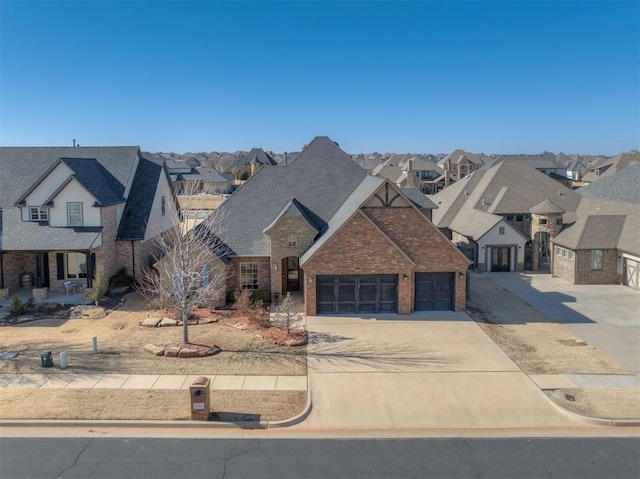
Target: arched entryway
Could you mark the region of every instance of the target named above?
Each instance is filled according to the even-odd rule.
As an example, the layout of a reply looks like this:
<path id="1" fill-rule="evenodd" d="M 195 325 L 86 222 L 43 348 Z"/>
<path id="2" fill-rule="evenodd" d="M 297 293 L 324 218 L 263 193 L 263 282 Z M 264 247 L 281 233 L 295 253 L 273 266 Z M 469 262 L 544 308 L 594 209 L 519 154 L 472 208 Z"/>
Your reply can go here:
<path id="1" fill-rule="evenodd" d="M 540 231 L 535 234 L 533 251 L 534 255 L 533 267 L 534 271 L 550 271 L 550 250 L 551 238 L 549 233 L 544 231 Z"/>
<path id="2" fill-rule="evenodd" d="M 281 269 L 282 273 L 282 293 L 284 296 L 288 292 L 295 292 L 301 290 L 301 283 L 299 263 L 299 258 L 296 256 L 291 256 L 282 259 Z"/>

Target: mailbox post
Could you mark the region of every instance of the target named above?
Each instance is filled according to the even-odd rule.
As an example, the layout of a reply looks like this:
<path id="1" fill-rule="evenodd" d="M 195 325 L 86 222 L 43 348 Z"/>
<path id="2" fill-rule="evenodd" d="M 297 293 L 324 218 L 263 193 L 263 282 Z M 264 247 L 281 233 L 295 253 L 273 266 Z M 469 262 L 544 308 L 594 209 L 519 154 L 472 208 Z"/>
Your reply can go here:
<path id="1" fill-rule="evenodd" d="M 191 410 L 191 420 L 201 420 L 205 421 L 209 419 L 210 413 L 210 379 L 203 376 L 195 378 L 190 386 Z"/>

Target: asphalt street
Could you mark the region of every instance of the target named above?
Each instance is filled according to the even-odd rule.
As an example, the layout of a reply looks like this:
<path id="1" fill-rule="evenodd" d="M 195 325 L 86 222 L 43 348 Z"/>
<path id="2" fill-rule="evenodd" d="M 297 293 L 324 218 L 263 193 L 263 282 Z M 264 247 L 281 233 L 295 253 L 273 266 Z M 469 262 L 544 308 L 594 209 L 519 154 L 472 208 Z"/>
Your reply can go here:
<path id="1" fill-rule="evenodd" d="M 282 440 L 278 439 L 146 439 L 100 438 L 51 439 L 39 438 L 0 438 L 0 475 L 3 479 L 78 478 L 234 478 L 368 478 L 562 478 L 599 479 L 603 478 L 636 479 L 640 476 L 640 438 L 436 439 L 371 439 L 367 440 L 333 439 Z"/>

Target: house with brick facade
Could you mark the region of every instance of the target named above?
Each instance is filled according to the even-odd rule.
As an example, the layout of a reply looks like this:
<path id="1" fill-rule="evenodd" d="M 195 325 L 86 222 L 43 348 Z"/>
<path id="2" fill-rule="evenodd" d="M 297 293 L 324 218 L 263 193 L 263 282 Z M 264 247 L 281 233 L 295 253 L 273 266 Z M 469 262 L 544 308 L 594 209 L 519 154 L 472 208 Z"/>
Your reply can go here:
<path id="1" fill-rule="evenodd" d="M 640 291 L 640 188 L 640 163 L 623 169 L 597 182 L 576 190 L 581 195 L 582 199 L 576 212 L 577 217 L 574 223 L 554 238 L 553 275 L 575 284 L 621 284 Z"/>
<path id="2" fill-rule="evenodd" d="M 0 289 L 6 293 L 21 286 L 33 286 L 41 297 L 51 290 L 65 291 L 65 284 L 71 282 L 78 286 L 91 288 L 96 270 L 100 270 L 107 279 L 123 266 L 135 278 L 147 266 L 152 255 L 154 237 L 171 226 L 169 213 L 175 209 L 170 178 L 163 163 L 142 158 L 139 147 L 1 147 L 0 152 Z"/>
<path id="3" fill-rule="evenodd" d="M 433 214 L 433 222 L 472 259 L 475 269 L 480 272 L 503 271 L 548 270 L 552 239 L 566 225 L 575 220 L 575 213 L 580 200 L 580 195 L 524 162 L 502 161 L 487 169 L 482 168 L 459 180 L 435 195 L 429 197 L 438 207 Z"/>
<path id="4" fill-rule="evenodd" d="M 431 211 L 435 206 L 417 189 L 404 190 L 387 179 L 370 176 L 328 137 L 316 137 L 292 162 L 260 169 L 219 208 L 219 214 L 225 219 L 224 256 L 218 259 L 229 266 L 227 290 L 247 289 L 269 291 L 273 301 L 289 292 L 303 292 L 306 313 L 310 315 L 323 314 L 410 313 L 417 310 L 463 310 L 465 306 L 466 272 L 470 262 L 431 222 Z"/>

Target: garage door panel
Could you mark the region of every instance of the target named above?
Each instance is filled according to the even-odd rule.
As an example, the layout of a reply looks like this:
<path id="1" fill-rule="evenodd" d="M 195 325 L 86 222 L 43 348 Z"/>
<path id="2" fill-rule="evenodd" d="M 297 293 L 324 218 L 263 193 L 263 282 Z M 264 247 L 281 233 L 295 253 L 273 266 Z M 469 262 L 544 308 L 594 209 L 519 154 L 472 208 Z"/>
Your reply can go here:
<path id="1" fill-rule="evenodd" d="M 629 258 L 625 258 L 624 261 L 625 278 L 626 286 L 630 287 L 633 289 L 640 290 L 640 262 L 638 262 Z"/>
<path id="2" fill-rule="evenodd" d="M 317 313 L 360 313 L 397 312 L 398 302 L 398 282 L 397 275 L 339 275 L 335 276 L 318 276 L 317 283 L 318 287 L 317 300 Z"/>
<path id="3" fill-rule="evenodd" d="M 416 273 L 415 302 L 415 310 L 420 311 L 443 310 L 451 310 L 454 308 L 455 286 L 455 273 L 450 273 Z"/>

